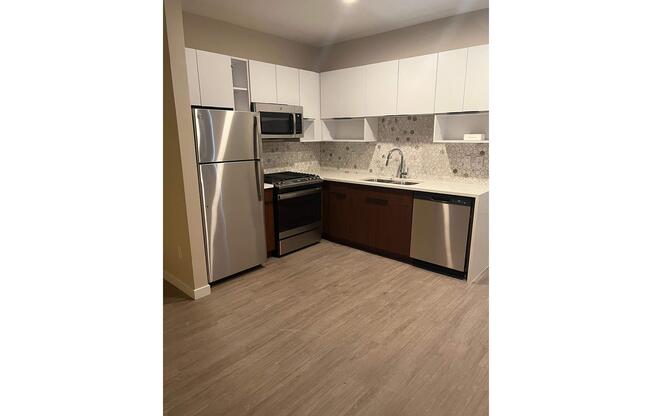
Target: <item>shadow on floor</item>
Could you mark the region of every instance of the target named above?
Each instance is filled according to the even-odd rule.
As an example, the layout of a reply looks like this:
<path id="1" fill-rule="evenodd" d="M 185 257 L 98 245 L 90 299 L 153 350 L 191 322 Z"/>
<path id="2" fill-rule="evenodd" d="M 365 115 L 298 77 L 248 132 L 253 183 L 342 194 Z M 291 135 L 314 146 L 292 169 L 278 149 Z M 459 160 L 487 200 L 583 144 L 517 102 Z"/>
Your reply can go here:
<path id="1" fill-rule="evenodd" d="M 176 303 L 185 301 L 192 300 L 190 297 L 165 280 L 163 280 L 163 303 L 165 304 Z"/>

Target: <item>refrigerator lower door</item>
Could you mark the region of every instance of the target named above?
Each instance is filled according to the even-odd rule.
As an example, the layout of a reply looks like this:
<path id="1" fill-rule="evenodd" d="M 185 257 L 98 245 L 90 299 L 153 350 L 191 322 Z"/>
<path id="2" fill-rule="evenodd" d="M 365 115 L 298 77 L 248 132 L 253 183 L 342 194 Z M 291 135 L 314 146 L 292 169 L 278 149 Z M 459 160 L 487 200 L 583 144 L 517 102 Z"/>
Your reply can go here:
<path id="1" fill-rule="evenodd" d="M 262 196 L 262 183 L 258 177 L 259 161 L 244 161 L 206 164 L 200 165 L 200 174 L 204 219 L 205 235 L 208 259 L 209 282 L 215 281 L 261 264 L 266 260 L 266 246 L 264 222 L 264 202 Z"/>

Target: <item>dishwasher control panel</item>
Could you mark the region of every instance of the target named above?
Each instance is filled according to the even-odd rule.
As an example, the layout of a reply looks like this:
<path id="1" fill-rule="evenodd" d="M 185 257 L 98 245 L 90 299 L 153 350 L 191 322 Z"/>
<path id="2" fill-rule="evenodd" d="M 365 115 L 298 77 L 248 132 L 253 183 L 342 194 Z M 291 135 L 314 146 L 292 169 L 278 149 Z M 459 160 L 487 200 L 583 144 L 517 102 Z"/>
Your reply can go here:
<path id="1" fill-rule="evenodd" d="M 475 201 L 474 198 L 460 196 L 441 194 L 434 193 L 414 192 L 414 198 L 417 199 L 436 201 L 438 202 L 458 205 L 473 206 Z"/>

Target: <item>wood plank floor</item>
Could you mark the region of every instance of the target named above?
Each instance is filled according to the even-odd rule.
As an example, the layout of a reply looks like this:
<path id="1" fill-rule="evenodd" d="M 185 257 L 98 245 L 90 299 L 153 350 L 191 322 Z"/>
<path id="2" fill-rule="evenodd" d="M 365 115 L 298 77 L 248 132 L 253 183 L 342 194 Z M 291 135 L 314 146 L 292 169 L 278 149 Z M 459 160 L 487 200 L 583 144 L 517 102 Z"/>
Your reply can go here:
<path id="1" fill-rule="evenodd" d="M 193 302 L 170 286 L 164 289 L 164 410 L 167 415 L 376 415 L 404 415 L 471 416 L 488 414 L 488 284 L 486 280 L 471 285 L 399 262 L 326 241 L 279 259 L 271 259 L 265 266 L 214 286 L 211 295 Z"/>

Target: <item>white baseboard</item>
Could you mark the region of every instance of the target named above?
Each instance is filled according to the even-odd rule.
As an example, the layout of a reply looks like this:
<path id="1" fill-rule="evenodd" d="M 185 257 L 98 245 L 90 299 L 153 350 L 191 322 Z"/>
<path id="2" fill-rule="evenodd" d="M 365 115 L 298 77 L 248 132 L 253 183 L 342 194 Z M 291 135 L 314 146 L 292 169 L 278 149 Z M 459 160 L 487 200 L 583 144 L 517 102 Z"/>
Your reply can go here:
<path id="1" fill-rule="evenodd" d="M 197 300 L 210 294 L 211 292 L 210 286 L 207 283 L 205 286 L 195 289 L 193 289 L 174 275 L 164 270 L 163 273 L 163 278 L 171 284 L 180 290 L 193 299 Z"/>

